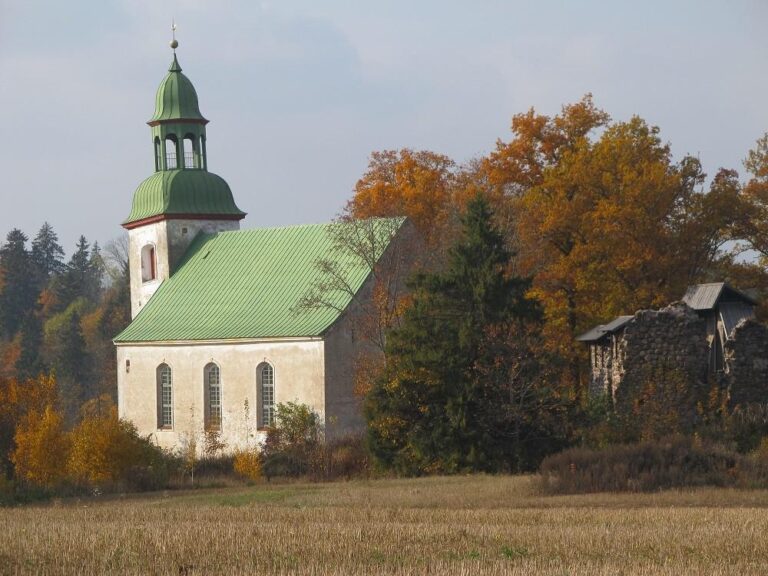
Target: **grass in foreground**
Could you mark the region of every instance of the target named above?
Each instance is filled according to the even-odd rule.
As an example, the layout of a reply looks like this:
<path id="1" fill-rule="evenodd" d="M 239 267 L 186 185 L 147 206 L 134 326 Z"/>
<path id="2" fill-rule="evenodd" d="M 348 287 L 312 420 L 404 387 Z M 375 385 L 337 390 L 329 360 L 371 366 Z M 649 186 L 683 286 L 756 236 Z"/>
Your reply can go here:
<path id="1" fill-rule="evenodd" d="M 647 574 L 767 574 L 768 566 L 768 491 L 705 489 L 647 494 L 607 494 L 547 497 L 536 495 L 531 477 L 475 476 L 323 484 L 293 484 L 154 495 L 121 499 L 62 502 L 46 506 L 0 509 L 0 573 L 5 574 L 254 574 L 541 574 L 584 575 Z"/>

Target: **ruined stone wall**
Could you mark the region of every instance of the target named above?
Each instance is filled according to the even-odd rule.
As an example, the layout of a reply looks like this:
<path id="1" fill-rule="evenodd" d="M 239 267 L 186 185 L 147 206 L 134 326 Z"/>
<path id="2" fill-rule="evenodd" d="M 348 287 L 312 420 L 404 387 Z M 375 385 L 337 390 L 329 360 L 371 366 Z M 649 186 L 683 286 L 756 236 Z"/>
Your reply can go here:
<path id="1" fill-rule="evenodd" d="M 729 391 L 730 401 L 732 405 L 756 402 L 764 403 L 768 402 L 768 327 L 753 320 L 747 320 L 741 322 L 734 330 L 731 339 L 726 342 L 724 349 L 726 371 L 725 378 Z"/>
<path id="2" fill-rule="evenodd" d="M 623 337 L 621 332 L 614 335 L 610 335 L 599 342 L 591 345 L 590 358 L 592 368 L 589 393 L 593 396 L 613 395 L 623 375 L 621 360 L 621 350 L 623 346 Z"/>
<path id="3" fill-rule="evenodd" d="M 695 385 L 704 384 L 706 380 L 708 352 L 705 321 L 684 303 L 675 303 L 658 311 L 648 310 L 637 312 L 634 318 L 626 326 L 618 346 L 618 354 L 614 361 L 616 373 L 617 397 L 643 386 L 651 378 L 662 380 L 673 376 L 684 378 Z"/>

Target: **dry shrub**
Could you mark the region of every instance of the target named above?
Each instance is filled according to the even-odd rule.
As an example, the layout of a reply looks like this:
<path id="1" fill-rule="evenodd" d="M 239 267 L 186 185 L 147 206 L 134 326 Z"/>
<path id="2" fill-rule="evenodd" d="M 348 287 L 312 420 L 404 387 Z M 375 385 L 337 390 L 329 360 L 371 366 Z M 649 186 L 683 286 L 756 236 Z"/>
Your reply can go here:
<path id="1" fill-rule="evenodd" d="M 49 405 L 40 413 L 34 409 L 24 416 L 16 428 L 15 439 L 16 447 L 11 456 L 17 478 L 21 479 L 34 486 L 52 488 L 63 483 L 66 477 L 66 462 L 70 447 L 70 440 L 64 428 L 62 415 Z"/>
<path id="2" fill-rule="evenodd" d="M 262 465 L 260 455 L 254 451 L 240 451 L 234 454 L 233 465 L 234 471 L 240 476 L 250 481 L 255 482 L 262 478 Z"/>
<path id="3" fill-rule="evenodd" d="M 742 456 L 719 445 L 706 443 L 688 437 L 676 436 L 652 442 L 613 446 L 597 450 L 582 448 L 574 448 L 544 459 L 540 469 L 540 488 L 549 493 L 631 492 L 650 491 L 672 488 L 700 486 L 729 486 L 749 484 L 757 478 L 754 474 L 758 467 L 752 465 Z"/>
<path id="4" fill-rule="evenodd" d="M 331 481 L 341 479 L 347 479 L 369 477 L 372 469 L 370 458 L 363 435 L 349 435 L 322 444 L 311 471 L 310 479 L 317 481 Z"/>

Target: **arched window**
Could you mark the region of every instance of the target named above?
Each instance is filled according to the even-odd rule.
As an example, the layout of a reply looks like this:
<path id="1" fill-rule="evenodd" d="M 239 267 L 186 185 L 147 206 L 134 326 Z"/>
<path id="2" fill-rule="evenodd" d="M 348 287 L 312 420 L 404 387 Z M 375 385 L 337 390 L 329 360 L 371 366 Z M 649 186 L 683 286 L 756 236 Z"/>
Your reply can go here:
<path id="1" fill-rule="evenodd" d="M 157 369 L 157 387 L 158 409 L 158 428 L 165 429 L 171 429 L 173 426 L 173 404 L 172 375 L 171 368 L 166 364 L 161 364 Z"/>
<path id="2" fill-rule="evenodd" d="M 177 157 L 177 141 L 175 136 L 171 134 L 171 135 L 166 136 L 165 144 L 166 150 L 166 166 L 168 170 L 176 169 L 178 168 Z"/>
<path id="3" fill-rule="evenodd" d="M 273 425 L 274 421 L 275 403 L 275 387 L 274 368 L 267 362 L 258 365 L 257 370 L 258 398 L 260 405 L 258 413 L 258 427 L 264 427 Z"/>
<path id="4" fill-rule="evenodd" d="M 154 244 L 146 244 L 141 251 L 141 270 L 142 282 L 146 282 L 154 280 L 157 276 L 156 271 L 156 256 Z"/>
<path id="5" fill-rule="evenodd" d="M 184 168 L 188 169 L 197 168 L 195 155 L 195 139 L 193 135 L 187 134 L 184 138 L 183 142 L 184 162 Z"/>
<path id="6" fill-rule="evenodd" d="M 205 430 L 220 430 L 222 418 L 221 387 L 220 367 L 214 363 L 210 363 L 204 369 L 204 393 L 205 415 Z"/>

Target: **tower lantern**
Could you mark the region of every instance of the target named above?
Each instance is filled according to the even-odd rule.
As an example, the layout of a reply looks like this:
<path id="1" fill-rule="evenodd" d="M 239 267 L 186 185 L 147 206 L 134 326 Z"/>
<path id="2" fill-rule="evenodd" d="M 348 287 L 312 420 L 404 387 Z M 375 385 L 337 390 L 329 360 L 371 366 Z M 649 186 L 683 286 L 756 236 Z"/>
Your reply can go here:
<path id="1" fill-rule="evenodd" d="M 197 233 L 202 232 L 210 233 L 239 229 L 239 221 L 246 216 L 236 205 L 231 191 L 224 179 L 208 171 L 206 128 L 208 121 L 200 112 L 197 93 L 190 80 L 183 73 L 175 52 L 178 45 L 174 35 L 170 45 L 173 50 L 173 60 L 156 93 L 154 113 L 148 122 L 151 129 L 155 172 L 140 184 L 134 194 L 131 211 L 123 225 L 129 232 L 129 258 L 131 285 L 132 316 L 136 316 L 162 282 L 172 274 L 176 265 Z"/>

